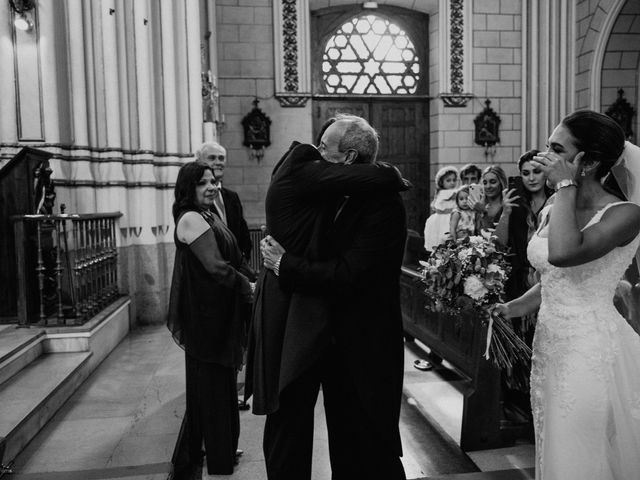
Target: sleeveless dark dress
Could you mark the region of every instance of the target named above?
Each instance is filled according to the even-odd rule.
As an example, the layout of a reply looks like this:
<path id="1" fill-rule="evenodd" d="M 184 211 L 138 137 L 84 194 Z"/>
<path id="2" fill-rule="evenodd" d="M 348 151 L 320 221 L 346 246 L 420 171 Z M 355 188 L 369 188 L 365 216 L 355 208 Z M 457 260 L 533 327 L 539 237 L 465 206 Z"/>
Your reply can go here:
<path id="1" fill-rule="evenodd" d="M 186 376 L 186 410 L 183 424 L 188 446 L 188 462 L 194 464 L 200 460 L 203 439 L 207 455 L 207 463 L 209 474 L 232 474 L 239 435 L 239 417 L 237 401 L 236 377 L 237 369 L 242 363 L 243 352 L 246 341 L 246 326 L 249 318 L 251 306 L 242 294 L 241 283 L 247 280 L 237 274 L 234 285 L 224 286 L 208 272 L 187 244 L 180 241 L 174 232 L 176 251 L 169 306 L 168 327 L 179 346 L 185 350 Z M 214 233 L 219 251 L 228 264 L 237 270 L 241 268 L 243 259 L 235 238 L 222 221 L 212 214 L 203 215 Z M 187 210 L 179 215 L 177 223 Z"/>

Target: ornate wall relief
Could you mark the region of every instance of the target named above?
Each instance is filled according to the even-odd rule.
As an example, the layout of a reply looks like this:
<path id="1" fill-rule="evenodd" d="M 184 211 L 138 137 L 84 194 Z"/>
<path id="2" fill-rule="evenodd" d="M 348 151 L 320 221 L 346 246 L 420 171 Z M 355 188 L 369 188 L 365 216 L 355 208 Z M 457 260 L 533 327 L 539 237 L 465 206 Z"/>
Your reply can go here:
<path id="1" fill-rule="evenodd" d="M 283 107 L 304 107 L 311 94 L 309 68 L 309 11 L 308 0 L 275 0 L 274 5 L 274 36 L 275 58 L 275 96 Z"/>
<path id="2" fill-rule="evenodd" d="M 472 12 L 472 0 L 440 0 L 440 19 L 439 23 L 440 31 L 440 86 L 441 92 L 438 96 L 443 100 L 445 107 L 464 107 L 473 94 L 469 93 L 472 80 L 471 75 L 472 49 L 472 26 L 471 22 Z M 468 34 L 465 36 L 465 27 Z"/>

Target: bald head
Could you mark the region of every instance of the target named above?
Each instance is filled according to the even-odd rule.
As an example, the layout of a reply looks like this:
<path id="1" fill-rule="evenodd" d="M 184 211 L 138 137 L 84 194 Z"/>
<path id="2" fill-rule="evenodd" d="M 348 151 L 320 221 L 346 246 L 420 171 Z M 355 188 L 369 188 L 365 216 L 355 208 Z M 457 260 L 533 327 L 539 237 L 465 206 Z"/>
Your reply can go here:
<path id="1" fill-rule="evenodd" d="M 211 167 L 216 178 L 218 180 L 222 179 L 226 163 L 226 149 L 217 142 L 204 142 L 196 152 L 196 160 L 205 163 Z"/>
<path id="2" fill-rule="evenodd" d="M 348 114 L 339 114 L 335 117 L 335 121 L 325 128 L 318 150 L 327 161 L 334 163 L 371 163 L 375 161 L 379 144 L 377 132 L 364 118 Z"/>

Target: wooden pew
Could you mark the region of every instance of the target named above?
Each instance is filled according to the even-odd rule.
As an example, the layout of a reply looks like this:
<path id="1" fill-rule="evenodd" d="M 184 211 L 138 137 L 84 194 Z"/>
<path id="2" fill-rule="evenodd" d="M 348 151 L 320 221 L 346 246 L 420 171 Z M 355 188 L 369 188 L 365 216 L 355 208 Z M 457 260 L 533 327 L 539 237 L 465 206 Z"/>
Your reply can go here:
<path id="1" fill-rule="evenodd" d="M 420 280 L 418 261 L 423 250 L 422 239 L 416 232 L 409 231 L 401 275 L 401 300 L 404 330 L 408 339 L 415 338 L 426 344 L 435 356 L 446 360 L 461 374 L 465 381 L 461 434 L 461 449 L 468 451 L 497 448 L 513 442 L 501 429 L 502 410 L 500 402 L 500 371 L 484 358 L 486 335 L 486 328 L 479 319 L 474 318 L 474 312 L 464 312 L 459 319 L 443 314 L 431 312 L 425 309 L 426 301 L 423 292 L 424 286 Z"/>

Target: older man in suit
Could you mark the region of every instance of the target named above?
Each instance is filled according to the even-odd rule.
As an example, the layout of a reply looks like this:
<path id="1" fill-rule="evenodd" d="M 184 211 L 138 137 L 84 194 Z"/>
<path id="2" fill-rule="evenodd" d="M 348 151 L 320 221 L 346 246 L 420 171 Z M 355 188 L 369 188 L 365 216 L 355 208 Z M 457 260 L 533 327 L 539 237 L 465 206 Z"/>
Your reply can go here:
<path id="1" fill-rule="evenodd" d="M 267 413 L 264 441 L 264 451 L 269 479 L 310 479 L 314 409 L 321 384 L 324 393 L 333 478 L 366 478 L 366 472 L 373 472 L 371 478 L 404 479 L 398 425 L 403 366 L 402 330 L 398 294 L 399 271 L 406 231 L 404 208 L 397 192 L 407 187 L 395 170 L 374 163 L 378 146 L 377 133 L 360 117 L 340 116 L 325 132 L 318 150 L 309 145 L 297 145 L 283 160 L 274 175 L 267 197 L 267 221 L 271 234 L 263 244 L 267 269 L 263 272 L 253 318 L 254 364 L 254 413 Z M 369 347 L 376 352 L 373 363 L 362 368 L 361 358 L 371 359 Z M 281 251 L 274 238 L 285 246 Z M 392 171 L 395 177 L 383 178 Z"/>
<path id="2" fill-rule="evenodd" d="M 223 186 L 222 182 L 226 165 L 227 155 L 227 151 L 223 146 L 216 142 L 204 142 L 196 153 L 196 159 L 208 164 L 213 170 L 214 175 L 221 187 L 220 192 L 215 202 L 215 211 L 235 236 L 241 251 L 246 260 L 249 262 L 252 244 L 247 223 L 244 217 L 242 205 L 237 193 Z"/>

